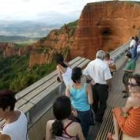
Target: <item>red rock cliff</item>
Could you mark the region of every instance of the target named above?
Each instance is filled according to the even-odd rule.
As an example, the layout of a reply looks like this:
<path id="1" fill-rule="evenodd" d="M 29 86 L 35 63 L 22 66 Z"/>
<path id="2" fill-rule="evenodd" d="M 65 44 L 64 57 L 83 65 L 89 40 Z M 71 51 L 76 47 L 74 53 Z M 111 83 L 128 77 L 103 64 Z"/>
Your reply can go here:
<path id="1" fill-rule="evenodd" d="M 138 35 L 140 27 L 140 3 L 132 2 L 127 2 L 115 1 L 113 2 L 109 2 L 91 3 L 87 4 L 84 8 L 81 14 L 76 31 L 73 45 L 71 47 L 71 55 L 70 53 L 71 58 L 73 58 L 77 56 L 82 56 L 87 57 L 91 59 L 93 59 L 97 50 L 102 49 L 108 51 L 112 50 L 129 41 L 132 36 Z"/>

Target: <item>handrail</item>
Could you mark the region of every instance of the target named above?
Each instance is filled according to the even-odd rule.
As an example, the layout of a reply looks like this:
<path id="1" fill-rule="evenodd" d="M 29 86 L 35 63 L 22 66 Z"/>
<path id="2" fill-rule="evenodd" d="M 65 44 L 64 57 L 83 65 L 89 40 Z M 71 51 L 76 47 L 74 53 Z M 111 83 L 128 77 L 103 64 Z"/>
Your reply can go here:
<path id="1" fill-rule="evenodd" d="M 120 47 L 116 49 L 110 53 L 111 58 L 116 62 L 120 57 L 121 56 L 127 51 L 129 47 L 130 41 Z"/>

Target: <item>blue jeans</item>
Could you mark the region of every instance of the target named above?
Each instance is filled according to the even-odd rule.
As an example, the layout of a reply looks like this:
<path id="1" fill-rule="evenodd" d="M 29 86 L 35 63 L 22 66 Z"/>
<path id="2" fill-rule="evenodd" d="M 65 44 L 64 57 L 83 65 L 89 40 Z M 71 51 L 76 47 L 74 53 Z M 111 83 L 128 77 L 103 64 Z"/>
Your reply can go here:
<path id="1" fill-rule="evenodd" d="M 87 111 L 77 111 L 78 113 L 78 117 L 80 120 L 81 125 L 84 137 L 85 137 L 86 140 L 87 138 L 89 129 L 91 121 L 90 123 L 90 112 L 91 114 L 90 110 Z"/>

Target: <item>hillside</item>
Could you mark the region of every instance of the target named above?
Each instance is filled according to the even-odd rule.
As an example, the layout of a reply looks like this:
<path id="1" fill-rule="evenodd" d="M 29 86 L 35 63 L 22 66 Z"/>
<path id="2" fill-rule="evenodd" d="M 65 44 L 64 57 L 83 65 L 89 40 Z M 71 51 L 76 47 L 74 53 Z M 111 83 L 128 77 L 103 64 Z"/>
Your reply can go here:
<path id="1" fill-rule="evenodd" d="M 0 35 L 0 42 L 6 42 L 19 43 L 25 43 L 29 44 L 37 42 L 39 38 L 32 38 L 21 36 L 6 36 Z"/>
<path id="2" fill-rule="evenodd" d="M 11 21 L 1 21 L 0 24 L 0 35 L 9 36 L 19 36 L 34 37 L 32 38 L 37 37 L 43 37 L 47 35 L 51 30 L 55 28 L 59 28 L 61 26 L 58 24 L 48 24 L 47 22 L 43 23 L 45 22 L 29 21 L 15 21 L 9 20 Z"/>
<path id="3" fill-rule="evenodd" d="M 55 63 L 53 62 L 50 64 L 46 64 L 39 66 L 34 66 L 31 70 L 29 67 L 29 54 L 22 56 L 16 56 L 5 58 L 1 57 L 1 54 L 0 57 L 0 78 L 0 90 L 3 89 L 10 89 L 16 92 L 18 92 L 30 85 L 44 76 L 48 74 L 55 69 Z"/>

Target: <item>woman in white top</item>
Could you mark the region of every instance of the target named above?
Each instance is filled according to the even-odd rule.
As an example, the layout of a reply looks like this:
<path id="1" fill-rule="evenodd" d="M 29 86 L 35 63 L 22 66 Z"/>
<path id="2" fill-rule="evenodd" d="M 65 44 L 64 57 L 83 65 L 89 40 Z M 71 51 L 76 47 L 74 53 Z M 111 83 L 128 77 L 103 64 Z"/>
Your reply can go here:
<path id="1" fill-rule="evenodd" d="M 114 62 L 110 57 L 110 54 L 107 52 L 105 56 L 104 61 L 109 67 L 111 73 L 113 76 L 113 74 L 116 70 L 116 66 Z"/>
<path id="2" fill-rule="evenodd" d="M 3 119 L 4 121 L 4 122 L 0 127 L 0 140 L 26 140 L 27 138 L 27 119 L 23 112 L 22 112 L 18 110 L 14 110 L 15 105 L 16 101 L 15 97 L 13 92 L 9 90 L 4 90 L 0 91 L 0 119 Z"/>
<path id="3" fill-rule="evenodd" d="M 72 84 L 71 73 L 72 75 L 72 70 L 66 62 L 64 62 L 64 58 L 63 58 L 62 54 L 57 54 L 56 57 L 57 68 L 57 72 L 59 77 L 58 80 L 59 78 L 60 82 L 64 81 L 64 84 L 67 86 L 71 84 Z"/>

